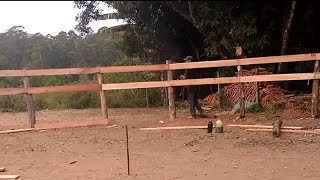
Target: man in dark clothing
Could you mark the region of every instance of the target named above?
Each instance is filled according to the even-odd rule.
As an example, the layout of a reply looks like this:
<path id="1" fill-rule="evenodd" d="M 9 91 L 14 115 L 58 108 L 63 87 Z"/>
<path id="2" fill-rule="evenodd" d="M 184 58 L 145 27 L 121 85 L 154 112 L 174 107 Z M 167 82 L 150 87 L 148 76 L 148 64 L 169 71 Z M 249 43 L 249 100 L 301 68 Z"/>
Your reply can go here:
<path id="1" fill-rule="evenodd" d="M 188 100 L 190 108 L 191 116 L 190 118 L 196 119 L 196 109 L 199 111 L 201 116 L 204 115 L 204 111 L 201 107 L 198 101 L 199 88 L 195 85 L 189 85 L 188 87 L 187 85 Z M 198 77 L 198 73 L 196 69 L 187 69 L 184 74 L 179 77 L 182 79 L 197 79 Z M 186 62 L 193 62 L 194 60 L 192 56 L 188 56 L 183 60 Z"/>

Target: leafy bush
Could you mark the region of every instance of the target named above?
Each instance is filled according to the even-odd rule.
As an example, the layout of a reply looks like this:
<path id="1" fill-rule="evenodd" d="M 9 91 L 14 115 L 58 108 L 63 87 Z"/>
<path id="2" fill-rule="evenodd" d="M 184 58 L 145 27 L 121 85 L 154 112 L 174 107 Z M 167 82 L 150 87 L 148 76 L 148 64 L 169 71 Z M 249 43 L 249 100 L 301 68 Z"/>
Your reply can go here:
<path id="1" fill-rule="evenodd" d="M 259 103 L 256 103 L 251 106 L 247 108 L 246 107 L 246 111 L 250 113 L 254 113 L 263 112 L 264 110 L 263 106 Z"/>

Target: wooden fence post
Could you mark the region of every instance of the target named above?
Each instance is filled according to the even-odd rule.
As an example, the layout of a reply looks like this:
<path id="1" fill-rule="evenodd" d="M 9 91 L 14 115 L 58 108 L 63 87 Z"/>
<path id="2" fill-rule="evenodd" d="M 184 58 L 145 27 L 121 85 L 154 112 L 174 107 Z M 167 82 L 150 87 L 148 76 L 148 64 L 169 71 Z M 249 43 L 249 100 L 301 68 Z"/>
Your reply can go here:
<path id="1" fill-rule="evenodd" d="M 259 82 L 256 82 L 256 103 L 260 103 L 260 101 L 259 96 L 260 98 L 260 94 L 259 90 L 260 92 L 259 86 Z M 259 71 L 257 67 L 256 70 L 256 75 L 259 75 Z"/>
<path id="2" fill-rule="evenodd" d="M 222 106 L 222 101 L 221 96 L 222 98 L 221 89 L 221 84 L 218 84 L 218 105 L 220 109 Z M 215 72 L 217 73 L 217 79 L 218 77 L 219 79 L 220 75 L 219 71 Z"/>
<path id="3" fill-rule="evenodd" d="M 169 88 L 168 86 L 168 93 L 169 109 L 170 119 L 172 119 L 176 118 L 176 113 L 175 100 L 174 91 L 174 87 L 170 86 Z M 169 81 L 173 80 L 173 71 L 169 70 L 167 72 L 167 81 Z M 166 64 L 168 64 L 168 65 L 172 63 L 172 61 L 167 59 Z"/>
<path id="4" fill-rule="evenodd" d="M 240 92 L 240 118 L 244 118 L 245 116 L 245 105 L 244 90 L 244 83 L 240 82 L 239 84 Z M 243 71 L 242 66 L 239 66 L 237 67 L 238 71 L 238 75 L 239 77 L 243 76 Z"/>
<path id="5" fill-rule="evenodd" d="M 105 91 L 101 89 L 100 92 L 101 109 L 102 113 L 102 117 L 104 118 L 108 118 L 107 102 L 106 93 Z M 101 73 L 97 73 L 98 81 L 98 83 L 102 85 L 104 82 L 103 74 Z"/>
<path id="6" fill-rule="evenodd" d="M 312 96 L 312 110 L 311 108 L 312 114 L 312 118 L 317 118 L 318 116 L 318 112 L 319 96 L 319 81 L 318 79 L 314 79 L 313 81 Z M 314 72 L 319 72 L 319 61 L 315 61 L 314 68 Z"/>
<path id="7" fill-rule="evenodd" d="M 27 103 L 27 108 L 29 119 L 30 127 L 33 128 L 35 127 L 36 121 L 36 117 L 34 107 L 34 102 L 32 96 L 32 94 L 28 94 L 28 91 L 26 95 L 25 95 Z M 27 91 L 30 86 L 30 77 L 23 77 L 23 81 L 24 87 Z M 26 70 L 26 68 L 23 69 Z"/>

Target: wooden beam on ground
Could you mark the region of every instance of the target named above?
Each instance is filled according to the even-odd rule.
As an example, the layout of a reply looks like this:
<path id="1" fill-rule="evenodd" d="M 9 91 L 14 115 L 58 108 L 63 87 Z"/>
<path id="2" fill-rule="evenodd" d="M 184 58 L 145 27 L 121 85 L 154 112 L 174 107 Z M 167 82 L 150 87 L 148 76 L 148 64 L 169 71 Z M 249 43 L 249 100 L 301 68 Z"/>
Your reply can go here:
<path id="1" fill-rule="evenodd" d="M 6 168 L 4 167 L 0 167 L 0 172 L 5 172 L 6 170 Z"/>
<path id="2" fill-rule="evenodd" d="M 170 119 L 172 119 L 176 118 L 176 111 L 175 102 L 174 87 L 170 86 L 168 88 L 168 99 L 169 113 Z M 173 71 L 169 70 L 168 72 L 167 70 L 167 82 L 169 82 L 173 80 Z M 167 60 L 166 63 L 168 65 L 169 65 L 173 62 L 171 60 Z"/>
<path id="3" fill-rule="evenodd" d="M 84 127 L 88 126 L 105 125 L 109 125 L 109 121 L 105 119 L 92 119 L 90 120 L 76 120 L 70 121 L 72 120 L 57 122 L 43 123 L 39 123 L 35 125 L 35 128 L 39 130 L 57 129 L 64 128 L 69 128 Z"/>
<path id="4" fill-rule="evenodd" d="M 283 133 L 289 133 L 304 134 L 316 134 L 320 135 L 320 132 L 318 131 L 302 130 L 295 130 L 281 129 L 280 132 Z M 271 129 L 246 129 L 246 131 L 251 132 L 273 132 L 273 130 Z"/>
<path id="5" fill-rule="evenodd" d="M 245 125 L 233 124 L 229 124 L 225 126 L 228 127 L 232 127 L 247 128 L 252 128 L 271 129 L 274 127 L 272 126 L 256 125 Z M 297 127 L 285 126 L 281 126 L 281 129 L 285 129 L 300 130 L 304 128 L 302 127 Z"/>
<path id="6" fill-rule="evenodd" d="M 0 131 L 0 134 L 6 134 L 10 133 L 23 132 L 35 131 L 38 129 L 32 128 L 28 128 L 26 129 L 22 129 L 8 130 Z"/>
<path id="7" fill-rule="evenodd" d="M 0 175 L 0 180 L 14 180 L 19 178 L 21 176 L 19 175 Z"/>
<path id="8" fill-rule="evenodd" d="M 109 123 L 104 120 L 105 121 L 100 120 L 102 121 L 90 122 L 85 122 L 77 123 L 73 122 L 65 123 L 44 123 L 36 124 L 36 128 L 21 129 L 9 130 L 0 131 L 0 134 L 16 133 L 21 132 L 25 132 L 36 131 L 41 132 L 42 130 L 57 129 L 69 128 L 80 127 L 88 126 L 103 125 L 108 125 Z M 110 125 L 112 126 L 108 126 L 107 128 L 115 127 L 118 125 Z M 0 169 L 1 171 L 1 167 Z"/>
<path id="9" fill-rule="evenodd" d="M 207 129 L 207 126 L 180 126 L 178 127 L 164 127 L 148 128 L 141 128 L 139 129 L 143 131 L 146 130 L 172 130 L 187 129 Z"/>

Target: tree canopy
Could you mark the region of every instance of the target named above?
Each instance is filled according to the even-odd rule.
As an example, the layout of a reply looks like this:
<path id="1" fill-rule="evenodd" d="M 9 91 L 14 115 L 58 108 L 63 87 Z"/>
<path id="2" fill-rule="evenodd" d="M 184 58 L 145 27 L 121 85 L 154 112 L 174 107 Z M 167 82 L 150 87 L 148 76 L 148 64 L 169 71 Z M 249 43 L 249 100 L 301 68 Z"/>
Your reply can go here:
<path id="1" fill-rule="evenodd" d="M 166 59 L 178 59 L 190 54 L 201 60 L 226 59 L 235 58 L 235 52 L 234 48 L 237 42 L 242 46 L 244 56 L 251 57 L 287 54 L 306 53 L 319 51 L 320 45 L 316 43 L 319 38 L 316 31 L 319 27 L 319 21 L 315 21 L 319 15 L 319 2 L 315 0 L 305 1 L 306 2 L 285 0 L 286 1 L 100 1 L 107 6 L 115 8 L 118 12 L 114 14 L 103 15 L 97 7 L 99 2 L 95 1 L 75 1 L 76 6 L 83 9 L 82 13 L 78 15 L 77 19 L 79 22 L 77 29 L 82 32 L 88 33 L 88 24 L 93 20 L 109 19 L 112 18 L 124 19 L 128 24 L 125 29 L 122 47 L 128 55 L 151 59 L 156 62 L 162 62 Z"/>
<path id="2" fill-rule="evenodd" d="M 111 65 L 115 62 L 123 58 L 124 54 L 117 47 L 117 38 L 113 38 L 103 31 L 99 31 L 98 33 L 93 33 L 83 37 L 77 35 L 74 31 L 62 32 L 55 36 L 48 35 L 44 36 L 41 34 L 30 34 L 25 31 L 24 27 L 20 26 L 14 26 L 5 32 L 0 34 L 0 69 L 21 69 L 25 67 L 36 69 L 47 68 L 85 67 L 92 66 L 97 66 L 99 65 L 104 66 Z"/>

